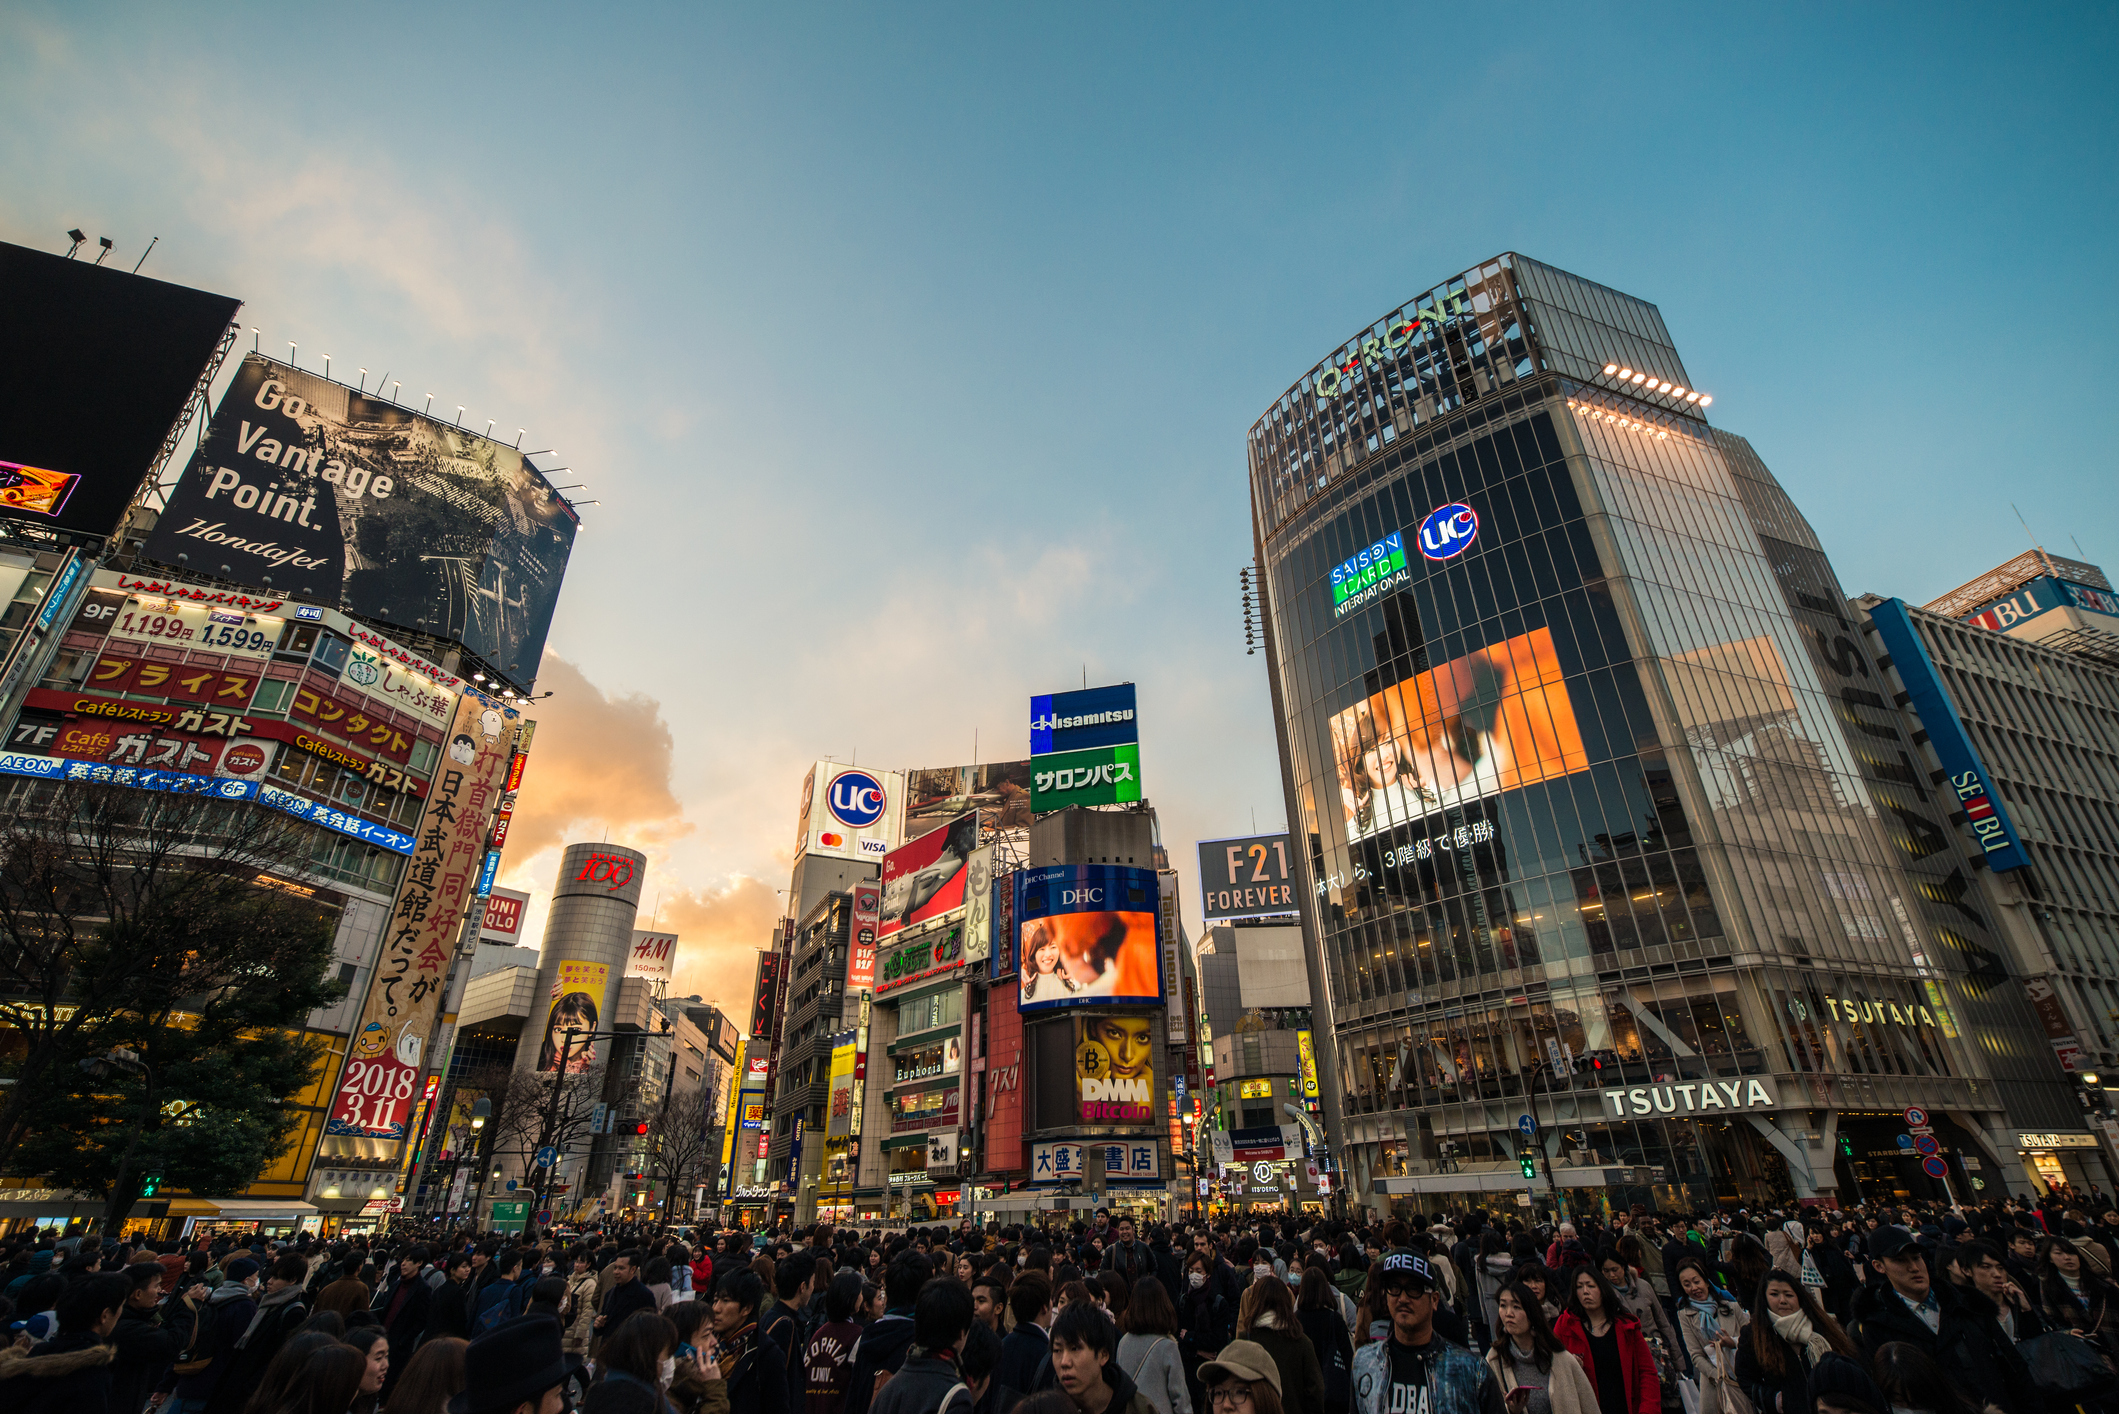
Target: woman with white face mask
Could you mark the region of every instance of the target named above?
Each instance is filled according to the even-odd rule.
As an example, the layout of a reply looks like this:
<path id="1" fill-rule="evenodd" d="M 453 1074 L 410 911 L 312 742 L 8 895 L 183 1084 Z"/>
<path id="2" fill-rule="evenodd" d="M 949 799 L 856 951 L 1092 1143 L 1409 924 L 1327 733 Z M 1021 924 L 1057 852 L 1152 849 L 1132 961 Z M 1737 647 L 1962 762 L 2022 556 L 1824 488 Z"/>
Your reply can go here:
<path id="1" fill-rule="evenodd" d="M 597 1382 L 627 1383 L 645 1386 L 654 1392 L 659 1406 L 667 1414 L 676 1414 L 665 1393 L 675 1372 L 675 1353 L 680 1340 L 675 1325 L 658 1313 L 636 1312 L 606 1335 L 597 1356 Z"/>

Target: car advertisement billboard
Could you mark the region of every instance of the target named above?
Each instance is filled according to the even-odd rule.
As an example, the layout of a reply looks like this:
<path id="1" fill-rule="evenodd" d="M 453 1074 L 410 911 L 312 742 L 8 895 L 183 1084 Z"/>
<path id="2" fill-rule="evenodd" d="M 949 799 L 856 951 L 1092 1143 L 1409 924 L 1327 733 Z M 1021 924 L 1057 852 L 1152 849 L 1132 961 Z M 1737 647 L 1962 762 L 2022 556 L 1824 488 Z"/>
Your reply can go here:
<path id="1" fill-rule="evenodd" d="M 972 811 L 886 854 L 882 862 L 879 938 L 885 938 L 908 926 L 935 919 L 964 906 L 968 862 L 980 843 L 978 814 Z"/>
<path id="2" fill-rule="evenodd" d="M 1211 921 L 1290 914 L 1298 910 L 1287 833 L 1204 840 L 1197 845 L 1204 918 Z"/>
<path id="3" fill-rule="evenodd" d="M 276 590 L 462 643 L 521 688 L 534 680 L 577 528 L 575 513 L 516 448 L 253 353 L 245 356 L 143 549 L 153 559 Z"/>
<path id="4" fill-rule="evenodd" d="M 906 797 L 902 773 L 872 770 L 819 760 L 804 778 L 799 809 L 795 854 L 813 853 L 836 858 L 879 863 L 902 832 Z"/>
<path id="5" fill-rule="evenodd" d="M 1139 740 L 1134 684 L 1126 683 L 1078 691 L 1034 696 L 1031 700 L 1031 756 L 1134 743 Z"/>
<path id="6" fill-rule="evenodd" d="M 1153 1011 L 1078 1014 L 1073 1018 L 1078 1121 L 1088 1125 L 1145 1124 L 1153 1120 L 1155 1026 Z"/>
<path id="7" fill-rule="evenodd" d="M 1020 965 L 1020 1007 L 1024 1012 L 1101 1003 L 1160 1004 L 1163 995 L 1158 943 L 1159 884 L 1154 870 L 1108 865 L 1055 865 L 1019 871 L 1015 876 L 1013 911 Z"/>
<path id="8" fill-rule="evenodd" d="M 0 516 L 43 529 L 110 536 L 183 419 L 241 301 L 43 251 L 0 242 L 0 273 L 7 335 L 0 350 Z"/>
<path id="9" fill-rule="evenodd" d="M 1549 629 L 1540 628 L 1475 651 L 1372 694 L 1330 720 L 1346 836 L 1351 843 L 1485 796 L 1587 769 L 1588 761 Z"/>

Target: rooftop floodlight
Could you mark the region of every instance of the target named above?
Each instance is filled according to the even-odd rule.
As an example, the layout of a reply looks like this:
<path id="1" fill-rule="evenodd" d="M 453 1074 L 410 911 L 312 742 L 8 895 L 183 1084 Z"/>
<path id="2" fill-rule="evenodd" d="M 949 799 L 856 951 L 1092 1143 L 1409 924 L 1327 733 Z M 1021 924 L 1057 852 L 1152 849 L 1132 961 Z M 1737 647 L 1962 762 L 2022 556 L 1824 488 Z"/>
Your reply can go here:
<path id="1" fill-rule="evenodd" d="M 1615 363 L 1607 363 L 1602 370 L 1605 375 L 1609 375 L 1617 371 L 1619 366 Z"/>
<path id="2" fill-rule="evenodd" d="M 1699 405 L 1704 407 L 1710 404 L 1713 400 L 1712 396 L 1702 395 L 1699 401 Z"/>
<path id="3" fill-rule="evenodd" d="M 1623 367 L 1619 369 L 1618 375 L 1622 380 L 1631 378 L 1633 370 Z"/>
<path id="4" fill-rule="evenodd" d="M 67 254 L 66 258 L 71 259 L 79 248 L 87 239 L 85 232 L 76 228 L 68 230 L 67 234 L 72 243 Z"/>

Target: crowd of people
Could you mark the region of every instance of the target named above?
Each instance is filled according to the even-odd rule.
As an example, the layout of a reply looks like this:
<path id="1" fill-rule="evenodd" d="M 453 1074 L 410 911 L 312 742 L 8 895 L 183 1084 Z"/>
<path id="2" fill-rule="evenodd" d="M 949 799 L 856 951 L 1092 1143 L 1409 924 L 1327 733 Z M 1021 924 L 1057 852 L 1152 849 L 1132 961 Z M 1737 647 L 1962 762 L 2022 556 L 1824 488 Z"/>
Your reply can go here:
<path id="1" fill-rule="evenodd" d="M 51 1231 L 0 1246 L 0 1409 L 13 1414 L 892 1414 L 2064 1414 L 2119 1414 L 2119 1329 L 2109 1275 L 2119 1263 L 2119 1208 L 2024 1199 L 1963 1208 L 1622 1213 L 1545 1225 L 1525 1214 L 1466 1211 L 1351 1223 L 1314 1215 L 1149 1224 L 1104 1211 L 1047 1224 L 884 1231 L 826 1224 L 713 1234 L 695 1247 L 656 1228 L 502 1236 L 414 1227 L 350 1240 L 234 1238 L 148 1245 Z"/>

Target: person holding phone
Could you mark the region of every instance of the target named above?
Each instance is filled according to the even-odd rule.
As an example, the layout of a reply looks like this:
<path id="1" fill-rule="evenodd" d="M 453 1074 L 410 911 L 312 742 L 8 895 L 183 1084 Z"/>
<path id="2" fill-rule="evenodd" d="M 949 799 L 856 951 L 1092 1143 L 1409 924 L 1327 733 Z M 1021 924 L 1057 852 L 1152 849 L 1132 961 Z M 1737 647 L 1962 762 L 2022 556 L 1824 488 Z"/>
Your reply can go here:
<path id="1" fill-rule="evenodd" d="M 1503 1397 L 1507 1414 L 1599 1414 L 1598 1391 L 1576 1356 L 1563 1347 L 1548 1324 L 1539 1298 L 1520 1282 L 1510 1282 L 1496 1298 L 1498 1332 L 1485 1360 Z"/>
<path id="2" fill-rule="evenodd" d="M 1468 1350 L 1438 1337 L 1434 1326 L 1439 1299 L 1435 1277 L 1425 1258 L 1412 1251 L 1394 1250 L 1381 1259 L 1378 1286 L 1390 1327 L 1385 1338 L 1361 1346 L 1355 1353 L 1352 1374 L 1355 1414 L 1508 1414 L 1497 1377 Z"/>

